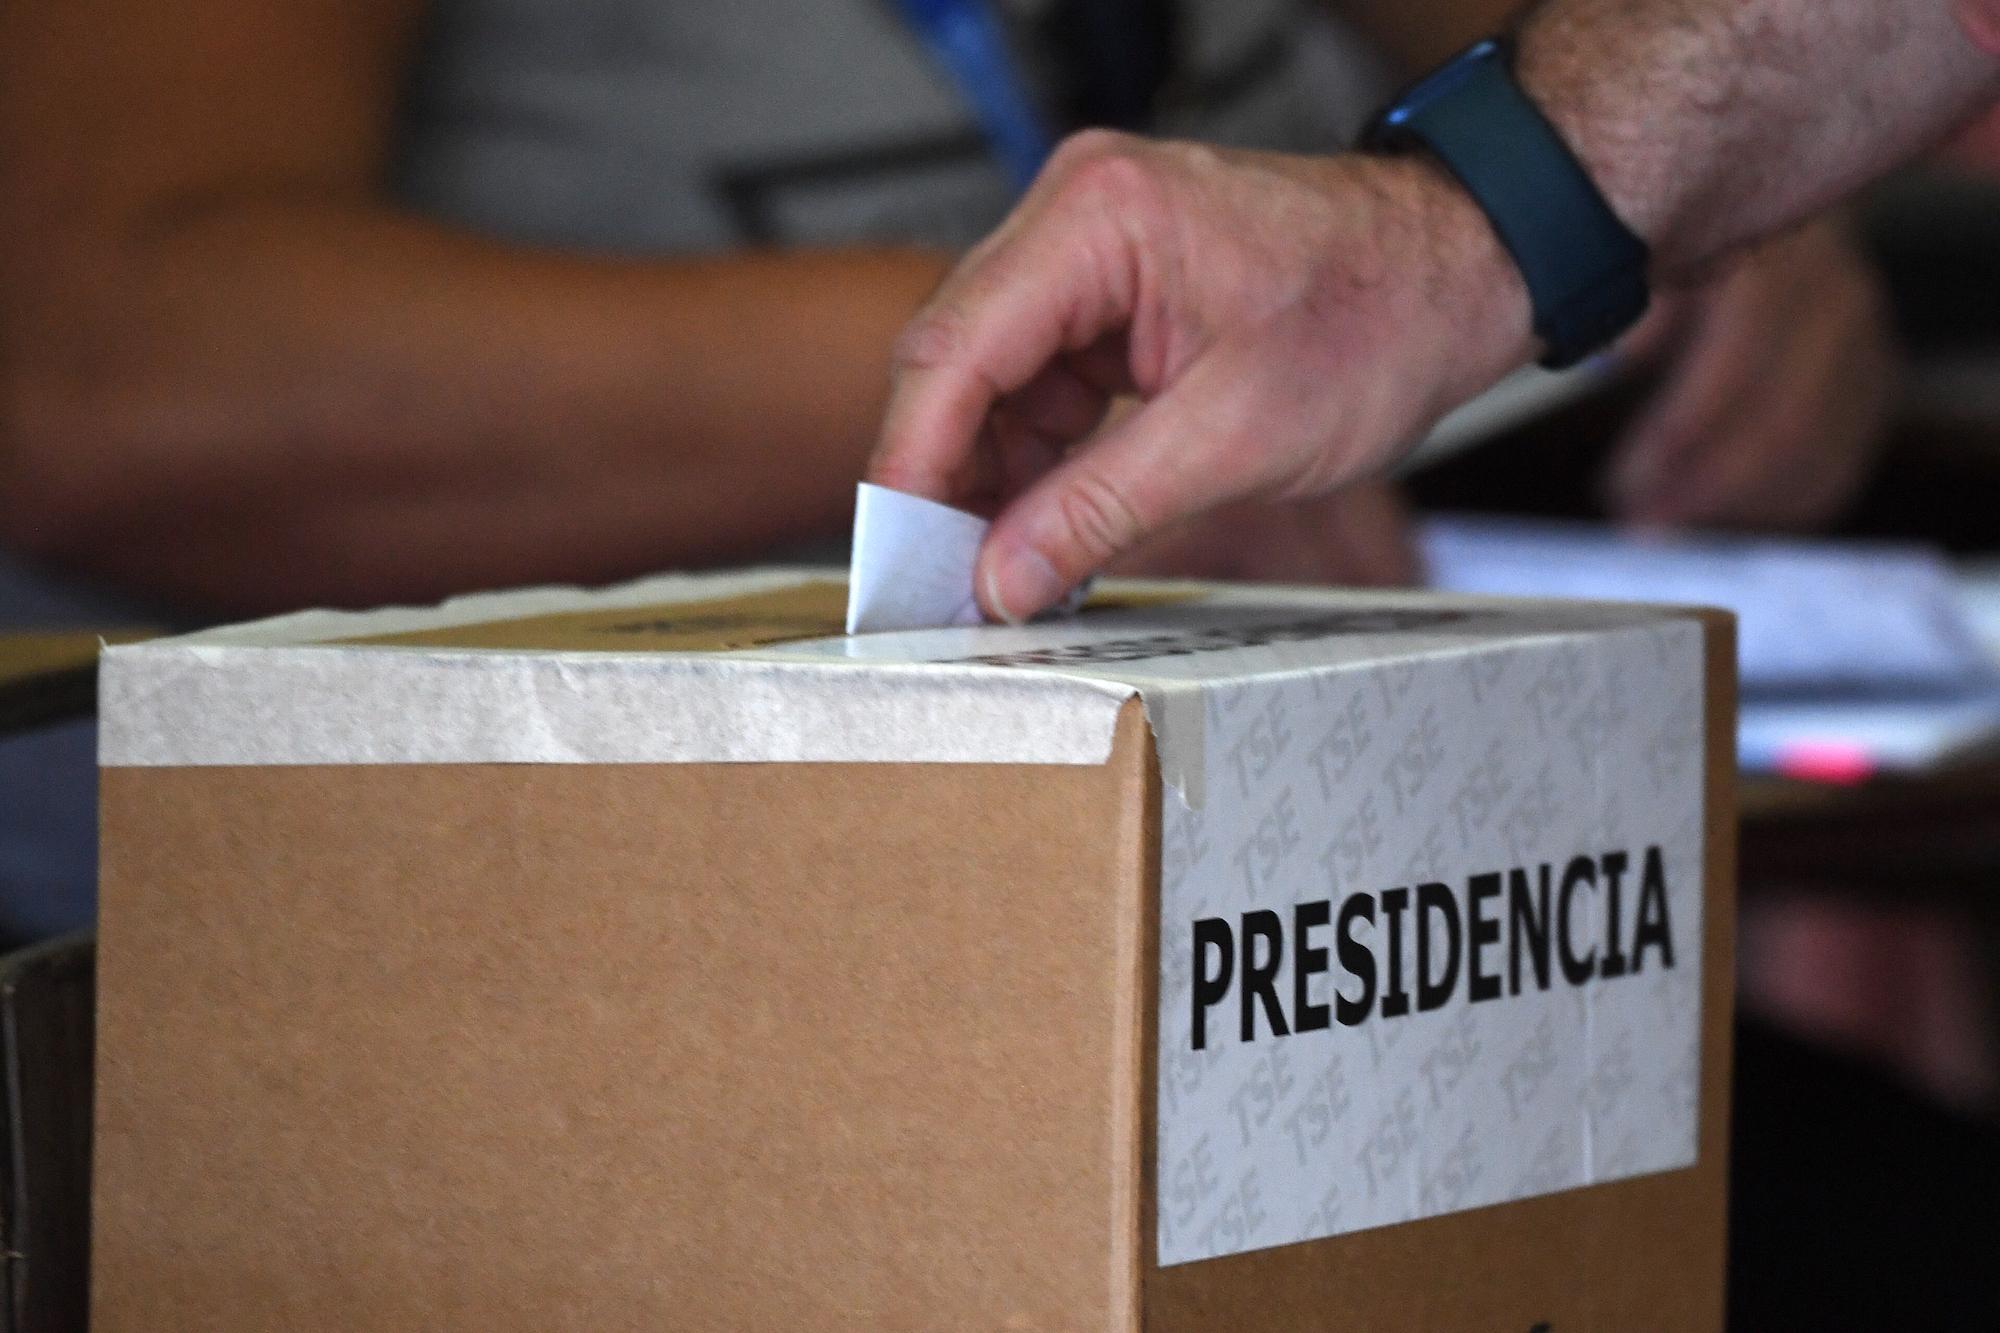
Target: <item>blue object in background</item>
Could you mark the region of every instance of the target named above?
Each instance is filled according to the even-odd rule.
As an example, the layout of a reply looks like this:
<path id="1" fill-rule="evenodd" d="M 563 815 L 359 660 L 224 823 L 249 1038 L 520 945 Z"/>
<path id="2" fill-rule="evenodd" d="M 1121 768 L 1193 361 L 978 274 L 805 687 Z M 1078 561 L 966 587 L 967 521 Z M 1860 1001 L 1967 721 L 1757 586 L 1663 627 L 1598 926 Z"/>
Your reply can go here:
<path id="1" fill-rule="evenodd" d="M 1023 191 L 1032 182 L 1053 149 L 1053 139 L 1016 64 L 998 14 L 985 0 L 898 0 L 906 22 L 971 105 L 994 153 Z"/>
<path id="2" fill-rule="evenodd" d="M 95 920 L 98 823 L 95 719 L 87 718 L 0 737 L 0 947 L 9 948 L 88 926 Z"/>

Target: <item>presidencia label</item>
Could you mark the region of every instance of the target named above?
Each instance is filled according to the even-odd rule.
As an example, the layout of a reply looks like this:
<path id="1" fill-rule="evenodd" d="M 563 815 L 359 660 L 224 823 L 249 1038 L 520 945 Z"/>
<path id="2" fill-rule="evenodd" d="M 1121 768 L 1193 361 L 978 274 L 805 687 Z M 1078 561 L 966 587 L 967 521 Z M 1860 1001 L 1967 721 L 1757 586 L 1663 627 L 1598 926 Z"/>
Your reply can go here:
<path id="1" fill-rule="evenodd" d="M 1704 651 L 1699 623 L 1680 620 L 1348 669 L 1215 683 L 1204 690 L 1203 798 L 1195 809 L 1170 788 L 1164 793 L 1158 1111 L 1158 1261 L 1165 1266 L 1331 1236 L 1692 1165 L 1697 1157 L 1703 919 Z"/>

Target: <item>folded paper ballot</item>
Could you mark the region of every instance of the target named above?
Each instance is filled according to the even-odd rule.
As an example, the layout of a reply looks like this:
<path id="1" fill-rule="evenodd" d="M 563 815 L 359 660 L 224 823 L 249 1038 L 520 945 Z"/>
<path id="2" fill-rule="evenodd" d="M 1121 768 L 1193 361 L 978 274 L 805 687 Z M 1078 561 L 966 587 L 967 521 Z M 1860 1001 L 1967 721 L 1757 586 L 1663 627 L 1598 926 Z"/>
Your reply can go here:
<path id="1" fill-rule="evenodd" d="M 976 516 L 936 502 L 867 483 L 858 486 L 845 627 L 847 634 L 976 625 L 982 620 L 973 588 L 976 557 L 989 525 Z"/>
<path id="2" fill-rule="evenodd" d="M 975 570 L 978 553 L 990 524 L 977 516 L 937 502 L 863 482 L 858 487 L 845 628 L 848 635 L 983 624 L 975 590 Z M 1072 614 L 1081 607 L 1091 587 L 1088 581 L 1055 607 L 1050 614 Z"/>

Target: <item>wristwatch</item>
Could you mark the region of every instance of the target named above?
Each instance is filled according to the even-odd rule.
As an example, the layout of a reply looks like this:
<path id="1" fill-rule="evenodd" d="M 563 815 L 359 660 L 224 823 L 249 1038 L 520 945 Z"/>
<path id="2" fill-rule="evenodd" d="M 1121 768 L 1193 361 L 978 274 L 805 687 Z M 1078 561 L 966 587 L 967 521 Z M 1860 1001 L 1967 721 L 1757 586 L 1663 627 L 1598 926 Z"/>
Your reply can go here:
<path id="1" fill-rule="evenodd" d="M 1544 344 L 1543 364 L 1555 370 L 1572 365 L 1608 345 L 1640 319 L 1648 304 L 1648 247 L 1616 215 L 1571 149 L 1521 87 L 1514 74 L 1511 45 L 1502 38 L 1475 44 L 1398 97 L 1363 130 L 1359 146 L 1366 151 L 1428 151 L 1454 176 L 1483 211 L 1523 277 L 1532 302 L 1534 330 Z"/>

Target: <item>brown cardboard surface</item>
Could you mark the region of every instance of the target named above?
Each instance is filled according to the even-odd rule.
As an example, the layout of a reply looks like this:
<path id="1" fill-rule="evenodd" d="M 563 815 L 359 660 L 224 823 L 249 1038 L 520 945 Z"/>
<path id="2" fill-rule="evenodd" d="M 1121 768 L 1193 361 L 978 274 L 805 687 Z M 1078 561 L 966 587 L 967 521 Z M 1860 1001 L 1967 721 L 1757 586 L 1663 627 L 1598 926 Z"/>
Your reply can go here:
<path id="1" fill-rule="evenodd" d="M 1720 1327 L 1733 923 L 1733 642 L 1727 617 L 1707 617 L 1707 838 L 1699 1163 L 1692 1168 L 1276 1249 L 1158 1268 L 1154 1217 L 1161 856 L 1159 763 L 1138 702 L 1125 705 L 1110 764 L 441 764 L 108 769 L 104 777 L 95 1307 L 98 1329 L 473 1330 L 771 1329 L 1290 1330 L 1708 1330 Z M 522 621 L 473 628 L 520 647 Z"/>
<path id="2" fill-rule="evenodd" d="M 94 1302 L 99 1333 L 199 1330 L 1124 1329 L 1137 1328 L 1140 897 L 1150 835 L 1144 723 L 1132 706 L 1109 766 L 722 765 L 142 769 L 106 771 Z"/>
<path id="3" fill-rule="evenodd" d="M 1384 1333 L 1471 1329 L 1521 1331 L 1546 1324 L 1552 1333 L 1587 1330 L 1673 1333 L 1720 1330 L 1722 1321 L 1735 925 L 1735 652 L 1733 620 L 1719 613 L 1701 613 L 1707 629 L 1707 837 L 1699 1163 L 1691 1168 L 1313 1242 L 1162 1269 L 1150 1264 L 1144 1277 L 1146 1333 L 1194 1333 L 1198 1330 L 1367 1330 Z"/>

